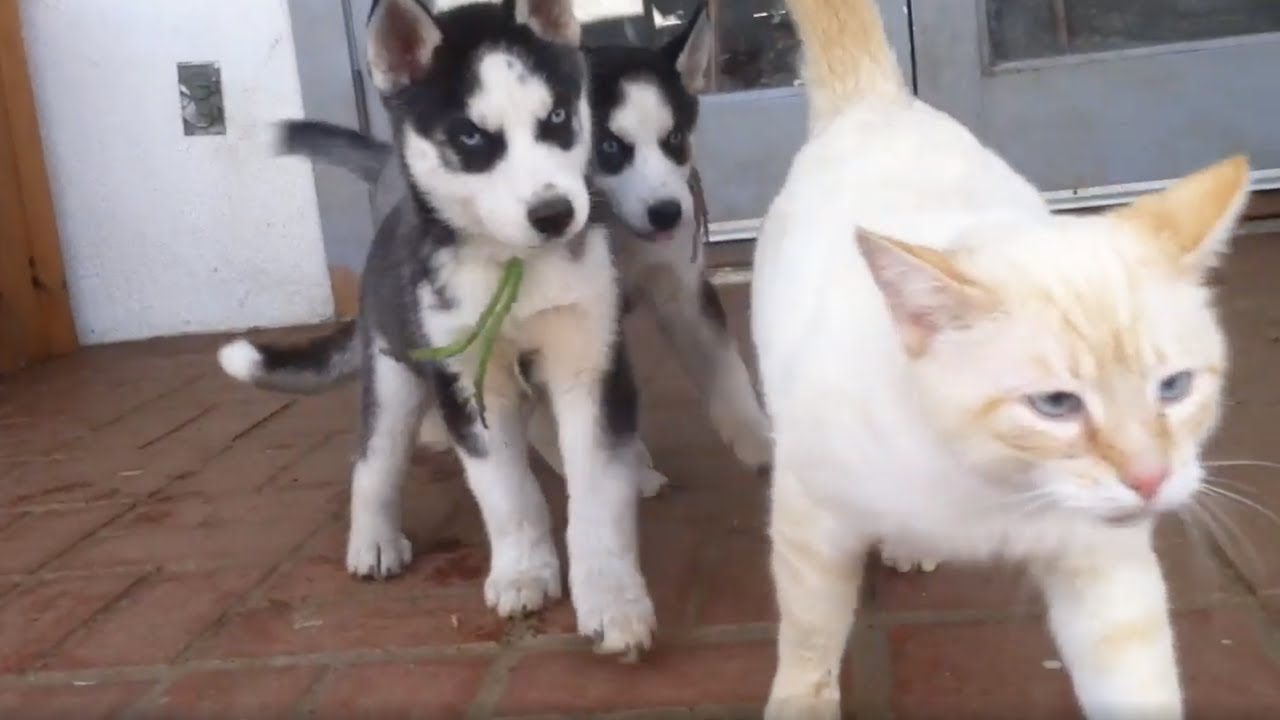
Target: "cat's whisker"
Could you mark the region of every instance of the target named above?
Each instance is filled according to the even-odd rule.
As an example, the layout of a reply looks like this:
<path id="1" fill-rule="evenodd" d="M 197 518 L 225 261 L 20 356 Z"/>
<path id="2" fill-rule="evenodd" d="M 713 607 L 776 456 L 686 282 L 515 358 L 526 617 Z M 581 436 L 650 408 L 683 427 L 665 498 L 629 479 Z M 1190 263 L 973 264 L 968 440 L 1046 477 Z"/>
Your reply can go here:
<path id="1" fill-rule="evenodd" d="M 1183 508 L 1175 511 L 1175 516 L 1185 531 L 1185 536 L 1195 559 L 1195 569 L 1206 578 L 1210 578 L 1215 574 L 1217 565 L 1215 558 L 1215 545 L 1211 537 L 1206 537 L 1206 529 L 1192 517 L 1187 516 L 1191 508 Z"/>
<path id="2" fill-rule="evenodd" d="M 1229 516 L 1221 509 L 1206 501 L 1202 501 L 1188 506 L 1197 512 L 1197 516 L 1203 521 L 1210 534 L 1224 550 L 1233 546 L 1239 549 L 1245 553 L 1244 562 L 1255 569 L 1263 567 L 1257 549 L 1247 536 Z"/>
<path id="3" fill-rule="evenodd" d="M 1256 490 L 1241 482 L 1213 475 L 1205 475 L 1206 484 L 1213 483 L 1234 488 L 1244 493 L 1252 494 L 1256 494 Z"/>
<path id="4" fill-rule="evenodd" d="M 1052 492 L 1047 488 L 1037 488 L 1032 490 L 1003 497 L 991 504 L 993 508 L 1008 510 L 1021 514 L 1031 514 L 1044 509 L 1052 502 Z"/>
<path id="5" fill-rule="evenodd" d="M 1276 469 L 1280 469 L 1280 463 L 1267 461 L 1249 460 L 1225 460 L 1221 461 L 1205 461 L 1201 463 L 1204 467 L 1234 467 L 1239 466 L 1262 467 Z"/>
<path id="6" fill-rule="evenodd" d="M 1280 516 L 1256 502 L 1231 491 L 1209 484 L 1202 485 L 1203 490 L 1212 496 L 1221 497 L 1235 502 L 1249 508 L 1257 511 L 1273 521 L 1280 525 Z"/>

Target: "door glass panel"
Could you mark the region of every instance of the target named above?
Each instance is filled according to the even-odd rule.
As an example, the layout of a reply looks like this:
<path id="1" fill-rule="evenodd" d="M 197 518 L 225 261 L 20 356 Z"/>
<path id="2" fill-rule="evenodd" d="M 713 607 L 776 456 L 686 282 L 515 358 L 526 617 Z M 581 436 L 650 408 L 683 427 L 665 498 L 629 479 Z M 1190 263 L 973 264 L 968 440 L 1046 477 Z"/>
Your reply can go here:
<path id="1" fill-rule="evenodd" d="M 708 5 L 716 32 L 716 62 L 707 92 L 716 93 L 795 85 L 796 80 L 794 61 L 798 43 L 784 8 L 784 0 L 709 0 Z M 584 41 L 589 44 L 624 44 L 655 45 L 672 37 L 682 28 L 703 0 L 575 0 L 575 10 L 584 27 Z"/>
<path id="2" fill-rule="evenodd" d="M 986 10 L 991 58 L 996 63 L 1046 57 L 1079 54 L 1280 31 L 1280 3 L 1275 0 L 986 0 Z"/>

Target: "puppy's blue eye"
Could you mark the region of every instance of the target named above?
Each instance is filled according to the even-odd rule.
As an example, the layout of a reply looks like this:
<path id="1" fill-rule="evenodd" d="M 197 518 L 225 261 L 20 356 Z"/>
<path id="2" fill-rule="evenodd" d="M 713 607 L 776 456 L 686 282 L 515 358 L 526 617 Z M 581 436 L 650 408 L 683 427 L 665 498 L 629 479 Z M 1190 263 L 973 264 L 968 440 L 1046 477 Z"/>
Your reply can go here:
<path id="1" fill-rule="evenodd" d="M 553 109 L 547 118 L 550 123 L 558 125 L 566 121 L 567 117 L 567 112 L 562 108 L 556 107 L 558 108 Z"/>
<path id="2" fill-rule="evenodd" d="M 606 139 L 600 143 L 600 149 L 607 154 L 617 153 L 620 148 L 618 142 L 612 139 Z"/>
<path id="3" fill-rule="evenodd" d="M 677 144 L 683 141 L 684 135 L 681 131 L 673 130 L 666 137 L 666 142 L 670 144 Z"/>
<path id="4" fill-rule="evenodd" d="M 484 141 L 484 135 L 480 128 L 472 122 L 468 120 L 463 120 L 452 128 L 452 133 L 456 141 L 468 147 L 475 147 L 481 145 Z"/>
<path id="5" fill-rule="evenodd" d="M 1194 374 L 1189 371 L 1182 371 L 1170 375 L 1161 380 L 1158 390 L 1161 403 L 1172 404 L 1181 401 L 1189 395 L 1193 385 Z"/>
<path id="6" fill-rule="evenodd" d="M 1054 392 L 1040 393 L 1027 396 L 1026 401 L 1029 407 L 1045 418 L 1056 420 L 1069 420 L 1077 417 L 1084 411 L 1084 403 L 1082 398 L 1074 393 L 1063 391 L 1052 391 Z"/>

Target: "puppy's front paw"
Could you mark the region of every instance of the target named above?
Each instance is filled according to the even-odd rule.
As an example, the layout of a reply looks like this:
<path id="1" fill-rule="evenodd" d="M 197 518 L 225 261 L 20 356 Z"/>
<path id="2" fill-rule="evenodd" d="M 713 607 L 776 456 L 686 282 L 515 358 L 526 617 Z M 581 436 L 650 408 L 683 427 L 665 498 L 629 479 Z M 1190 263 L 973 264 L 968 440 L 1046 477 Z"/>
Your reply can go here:
<path id="1" fill-rule="evenodd" d="M 751 423 L 742 423 L 733 427 L 726 434 L 726 439 L 740 462 L 755 471 L 768 466 L 772 459 L 770 446 L 766 427 Z"/>
<path id="2" fill-rule="evenodd" d="M 651 498 L 655 496 L 669 483 L 669 479 L 661 473 L 650 467 L 641 467 L 636 472 L 640 495 L 644 498 Z"/>
<path id="3" fill-rule="evenodd" d="M 549 601 L 559 598 L 562 593 L 559 562 L 554 546 L 549 543 L 541 543 L 532 549 L 521 547 L 512 553 L 494 552 L 495 560 L 485 583 L 484 589 L 486 605 L 504 617 L 516 617 L 541 610 Z"/>
<path id="4" fill-rule="evenodd" d="M 917 571 L 928 573 L 934 571 L 940 563 L 935 559 L 925 557 L 906 548 L 894 546 L 888 543 L 882 543 L 880 549 L 881 562 L 887 567 L 891 567 L 900 572 L 905 573 Z"/>
<path id="5" fill-rule="evenodd" d="M 637 569 L 619 563 L 612 566 L 599 565 L 574 571 L 571 567 L 573 597 L 579 633 L 595 640 L 597 652 L 609 654 L 624 653 L 633 656 L 650 647 L 656 626 L 655 612 L 643 578 Z"/>
<path id="6" fill-rule="evenodd" d="M 384 579 L 400 574 L 412 559 L 412 547 L 410 542 L 399 529 L 391 523 L 381 520 L 366 520 L 357 522 L 353 520 L 349 533 L 346 560 L 348 572 L 358 577 Z"/>

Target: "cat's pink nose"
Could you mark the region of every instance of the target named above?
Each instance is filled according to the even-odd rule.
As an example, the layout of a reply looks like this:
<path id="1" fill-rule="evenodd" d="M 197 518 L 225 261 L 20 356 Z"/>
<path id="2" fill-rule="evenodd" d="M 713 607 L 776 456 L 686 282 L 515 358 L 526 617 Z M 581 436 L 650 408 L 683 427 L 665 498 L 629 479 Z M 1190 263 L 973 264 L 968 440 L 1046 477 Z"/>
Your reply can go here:
<path id="1" fill-rule="evenodd" d="M 1152 500 L 1169 476 L 1169 468 L 1162 466 L 1141 468 L 1133 468 L 1124 476 L 1124 482 L 1132 488 L 1143 500 L 1148 501 Z"/>

